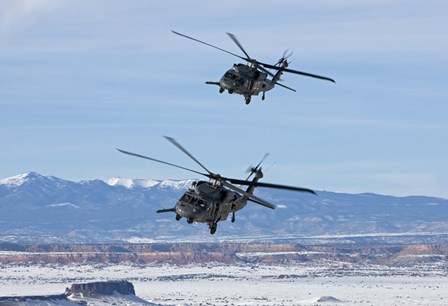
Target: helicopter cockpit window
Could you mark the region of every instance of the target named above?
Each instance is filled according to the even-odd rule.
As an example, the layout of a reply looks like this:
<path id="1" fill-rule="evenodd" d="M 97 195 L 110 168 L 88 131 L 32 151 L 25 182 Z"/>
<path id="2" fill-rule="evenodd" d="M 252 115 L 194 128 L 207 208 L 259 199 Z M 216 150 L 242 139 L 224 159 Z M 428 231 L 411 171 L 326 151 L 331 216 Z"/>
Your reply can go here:
<path id="1" fill-rule="evenodd" d="M 236 77 L 236 76 L 233 72 L 229 71 L 225 73 L 225 77 L 231 79 L 235 79 Z"/>
<path id="2" fill-rule="evenodd" d="M 187 203 L 193 203 L 191 202 L 195 199 L 192 196 L 186 193 L 186 194 L 183 195 L 180 199 L 180 201 Z"/>

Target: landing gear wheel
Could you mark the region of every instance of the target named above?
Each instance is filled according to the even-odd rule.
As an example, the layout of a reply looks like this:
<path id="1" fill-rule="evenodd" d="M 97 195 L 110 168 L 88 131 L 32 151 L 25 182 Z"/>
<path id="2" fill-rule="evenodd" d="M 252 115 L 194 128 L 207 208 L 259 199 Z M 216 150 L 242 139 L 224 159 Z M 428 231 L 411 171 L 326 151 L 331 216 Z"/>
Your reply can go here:
<path id="1" fill-rule="evenodd" d="M 230 94 L 233 94 L 234 91 L 232 90 L 228 90 L 229 95 Z"/>
<path id="2" fill-rule="evenodd" d="M 189 224 L 191 224 L 195 221 L 192 219 L 188 219 L 187 222 Z"/>
<path id="3" fill-rule="evenodd" d="M 236 219 L 235 217 L 235 213 L 233 211 L 231 222 L 234 223 Z"/>
<path id="4" fill-rule="evenodd" d="M 219 93 L 223 93 L 225 89 L 221 87 L 219 89 Z"/>
<path id="5" fill-rule="evenodd" d="M 217 224 L 212 224 L 210 227 L 210 234 L 213 234 L 211 235 L 215 234 L 215 233 L 217 229 Z"/>
<path id="6" fill-rule="evenodd" d="M 262 99 L 263 100 L 265 100 L 265 92 L 263 92 Z"/>
<path id="7" fill-rule="evenodd" d="M 177 213 L 175 217 L 176 221 L 179 221 L 182 217 L 179 215 Z"/>
<path id="8" fill-rule="evenodd" d="M 246 96 L 245 98 L 245 102 L 247 106 L 251 101 L 251 97 L 250 96 Z"/>

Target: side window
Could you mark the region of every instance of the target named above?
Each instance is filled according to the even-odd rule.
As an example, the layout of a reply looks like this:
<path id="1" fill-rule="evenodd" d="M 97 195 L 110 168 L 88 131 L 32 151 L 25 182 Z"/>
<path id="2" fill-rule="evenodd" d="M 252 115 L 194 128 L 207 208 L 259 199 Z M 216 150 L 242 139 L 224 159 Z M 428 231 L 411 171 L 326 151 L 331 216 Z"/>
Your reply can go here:
<path id="1" fill-rule="evenodd" d="M 204 207 L 206 206 L 207 202 L 201 199 L 199 199 L 198 202 L 198 206 L 203 208 Z"/>

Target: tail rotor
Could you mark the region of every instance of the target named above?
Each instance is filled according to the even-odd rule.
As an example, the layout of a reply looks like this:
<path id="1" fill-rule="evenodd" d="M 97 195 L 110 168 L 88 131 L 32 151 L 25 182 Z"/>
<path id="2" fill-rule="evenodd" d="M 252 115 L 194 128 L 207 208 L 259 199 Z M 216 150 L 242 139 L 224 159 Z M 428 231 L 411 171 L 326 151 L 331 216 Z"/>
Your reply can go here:
<path id="1" fill-rule="evenodd" d="M 288 67 L 288 58 L 292 56 L 293 55 L 293 51 L 289 52 L 289 49 L 287 49 L 283 52 L 282 56 L 275 65 L 276 66 L 280 67 L 284 67 L 284 68 Z"/>
<path id="2" fill-rule="evenodd" d="M 247 176 L 246 181 L 248 181 L 251 177 L 253 175 L 259 172 L 261 172 L 261 165 L 265 159 L 269 156 L 269 153 L 266 153 L 259 163 L 255 166 L 255 167 L 251 165 L 246 171 L 246 173 L 249 173 L 248 178 Z"/>

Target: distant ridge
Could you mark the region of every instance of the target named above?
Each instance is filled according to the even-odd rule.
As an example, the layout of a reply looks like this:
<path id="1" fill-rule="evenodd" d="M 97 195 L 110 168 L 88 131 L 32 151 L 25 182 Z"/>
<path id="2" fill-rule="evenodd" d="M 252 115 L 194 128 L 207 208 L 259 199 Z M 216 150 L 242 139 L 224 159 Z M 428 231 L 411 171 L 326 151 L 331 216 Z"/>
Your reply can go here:
<path id="1" fill-rule="evenodd" d="M 111 186 L 120 186 L 128 188 L 133 188 L 137 187 L 146 188 L 150 188 L 155 186 L 166 187 L 170 187 L 182 189 L 186 188 L 194 181 L 193 179 L 183 180 L 164 180 L 142 179 L 136 179 L 113 177 L 103 182 Z M 18 187 L 24 184 L 35 182 L 43 183 L 44 182 L 52 182 L 60 185 L 74 182 L 51 176 L 45 176 L 35 172 L 29 172 L 2 179 L 0 179 L 0 185 L 11 187 Z M 99 181 L 97 180 L 83 180 L 78 183 L 87 184 L 92 181 Z"/>
<path id="2" fill-rule="evenodd" d="M 217 234 L 212 238 L 204 224 L 187 225 L 184 219 L 176 223 L 173 214 L 155 214 L 157 209 L 174 207 L 176 201 L 194 180 L 164 180 L 112 178 L 108 180 L 90 180 L 75 182 L 33 172 L 29 172 L 0 180 L 0 241 L 66 243 L 162 241 L 192 241 L 251 240 L 338 239 L 370 241 L 377 239 L 394 239 L 394 241 L 445 242 L 448 231 L 448 200 L 434 197 L 420 196 L 398 197 L 368 193 L 350 194 L 319 191 L 317 196 L 279 190 L 257 189 L 255 193 L 280 206 L 273 211 L 251 204 L 237 214 L 235 223 L 222 222 Z"/>

